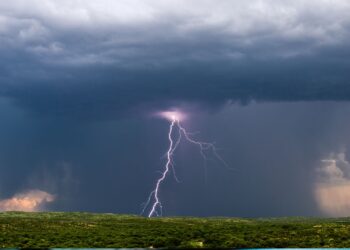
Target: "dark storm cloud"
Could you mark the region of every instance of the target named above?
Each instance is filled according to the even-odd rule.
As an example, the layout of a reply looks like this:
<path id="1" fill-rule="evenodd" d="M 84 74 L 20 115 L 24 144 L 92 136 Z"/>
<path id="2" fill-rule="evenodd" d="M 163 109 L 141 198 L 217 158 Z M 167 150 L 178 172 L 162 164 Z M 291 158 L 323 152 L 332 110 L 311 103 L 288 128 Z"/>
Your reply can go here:
<path id="1" fill-rule="evenodd" d="M 212 108 L 229 100 L 245 102 L 252 100 L 350 100 L 349 73 L 349 19 L 350 4 L 346 1 L 222 1 L 218 4 L 211 1 L 168 1 L 166 5 L 157 1 L 83 1 L 22 1 L 0 2 L 0 48 L 2 59 L 0 65 L 1 95 L 14 98 L 16 102 L 37 112 L 80 116 L 88 118 L 109 118 L 116 117 L 156 106 L 164 108 L 183 102 L 198 103 Z"/>
<path id="2" fill-rule="evenodd" d="M 42 190 L 55 197 L 55 201 L 47 205 L 54 210 L 81 210 L 86 211 L 136 213 L 140 212 L 139 205 L 146 198 L 163 163 L 159 158 L 168 142 L 166 136 L 169 124 L 165 121 L 139 118 L 139 114 L 146 114 L 175 106 L 186 109 L 215 110 L 209 115 L 205 112 L 192 112 L 191 121 L 185 124 L 192 131 L 203 131 L 197 138 L 217 142 L 226 161 L 240 171 L 231 175 L 212 162 L 208 164 L 209 179 L 206 186 L 202 176 L 202 160 L 196 149 L 181 145 L 176 156 L 177 170 L 183 184 L 168 181 L 163 187 L 162 198 L 168 215 L 224 215 L 245 216 L 318 215 L 320 207 L 327 212 L 348 206 L 326 207 L 334 191 L 327 189 L 329 183 L 318 180 L 317 168 L 329 175 L 343 173 L 347 185 L 348 179 L 340 163 L 348 163 L 349 134 L 348 130 L 350 106 L 341 102 L 256 103 L 246 106 L 227 104 L 237 102 L 245 104 L 252 100 L 265 101 L 281 101 L 350 100 L 349 70 L 350 4 L 348 0 L 267 0 L 201 1 L 181 0 L 175 1 L 51 0 L 14 0 L 0 2 L 0 111 L 2 119 L 0 130 L 1 199 L 6 206 L 16 197 L 31 194 L 33 190 Z M 320 189 L 316 201 L 314 191 L 315 182 Z M 322 160 L 335 163 L 324 166 Z"/>

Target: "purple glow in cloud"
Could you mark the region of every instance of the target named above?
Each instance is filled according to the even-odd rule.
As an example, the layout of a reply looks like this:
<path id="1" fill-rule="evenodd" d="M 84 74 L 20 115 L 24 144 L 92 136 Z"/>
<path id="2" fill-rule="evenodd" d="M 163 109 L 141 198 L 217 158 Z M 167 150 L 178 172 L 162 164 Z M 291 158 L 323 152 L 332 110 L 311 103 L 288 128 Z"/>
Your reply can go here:
<path id="1" fill-rule="evenodd" d="M 161 216 L 163 207 L 159 197 L 161 184 L 164 182 L 171 168 L 174 174 L 175 179 L 177 180 L 174 167 L 173 158 L 174 153 L 178 146 L 182 138 L 183 138 L 188 142 L 193 144 L 199 147 L 201 155 L 206 163 L 207 157 L 206 153 L 210 151 L 216 159 L 220 161 L 224 165 L 229 168 L 225 161 L 221 157 L 217 152 L 217 150 L 214 144 L 206 142 L 198 141 L 192 138 L 189 132 L 182 126 L 180 122 L 188 118 L 188 115 L 178 110 L 171 111 L 163 111 L 156 114 L 159 118 L 160 117 L 164 118 L 170 121 L 169 131 L 168 133 L 169 147 L 166 153 L 167 160 L 164 169 L 161 173 L 161 176 L 157 179 L 155 187 L 151 192 L 147 200 L 144 204 L 142 212 L 143 215 L 149 208 L 148 217 Z M 175 140 L 173 136 L 174 129 L 178 129 L 178 138 Z"/>

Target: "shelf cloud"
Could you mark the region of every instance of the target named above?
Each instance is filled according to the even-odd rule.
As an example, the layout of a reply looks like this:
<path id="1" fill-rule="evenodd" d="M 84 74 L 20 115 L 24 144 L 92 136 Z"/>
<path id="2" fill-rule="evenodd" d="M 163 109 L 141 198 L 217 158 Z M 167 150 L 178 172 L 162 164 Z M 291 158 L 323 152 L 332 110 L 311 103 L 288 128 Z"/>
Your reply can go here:
<path id="1" fill-rule="evenodd" d="M 84 117 L 114 119 L 146 107 L 157 105 L 165 108 L 179 102 L 199 103 L 205 107 L 219 106 L 228 101 L 248 102 L 252 100 L 272 101 L 279 100 L 350 100 L 350 90 L 348 84 L 349 42 L 350 4 L 347 0 L 325 1 L 278 1 L 274 0 L 260 1 L 199 1 L 168 1 L 164 4 L 157 1 L 113 1 L 107 0 L 95 1 L 16 0 L 0 3 L 0 51 L 2 58 L 0 65 L 1 96 L 12 98 L 18 104 L 42 114 L 69 114 L 75 117 L 77 113 Z"/>

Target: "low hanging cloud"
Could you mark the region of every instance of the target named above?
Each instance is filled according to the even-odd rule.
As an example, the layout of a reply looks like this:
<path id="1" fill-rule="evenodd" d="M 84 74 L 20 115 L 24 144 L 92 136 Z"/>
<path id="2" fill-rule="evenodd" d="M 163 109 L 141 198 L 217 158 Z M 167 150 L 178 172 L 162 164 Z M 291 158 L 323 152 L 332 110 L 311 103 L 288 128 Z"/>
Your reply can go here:
<path id="1" fill-rule="evenodd" d="M 44 191 L 38 190 L 31 190 L 26 192 L 14 195 L 13 197 L 8 199 L 0 200 L 0 211 L 24 211 L 29 212 L 40 211 L 44 209 L 46 203 L 53 202 L 55 199 L 54 195 L 48 193 Z"/>
<path id="2" fill-rule="evenodd" d="M 322 160 L 322 166 L 317 169 L 318 176 L 318 180 L 315 187 L 315 197 L 317 202 L 320 209 L 325 215 L 337 217 L 338 216 L 350 216 L 350 162 L 346 158 L 345 152 L 341 152 L 343 153 L 333 154 L 327 159 Z"/>
<path id="3" fill-rule="evenodd" d="M 206 107 L 219 106 L 227 101 L 276 100 L 349 100 L 350 96 L 348 63 L 349 65 L 350 3 L 345 0 L 322 1 L 318 0 L 298 1 L 255 0 L 217 1 L 170 0 L 165 3 L 159 1 L 67 0 L 14 0 L 0 2 L 0 51 L 2 58 L 0 65 L 0 96 L 12 98 L 21 106 L 46 115 L 66 115 L 79 118 L 102 119 L 115 119 L 124 115 L 134 114 L 146 105 L 166 108 L 180 102 L 199 103 Z"/>
<path id="4" fill-rule="evenodd" d="M 350 2 L 346 0 L 309 0 L 305 1 L 285 0 L 220 1 L 204 0 L 200 2 L 192 0 L 170 0 L 165 3 L 154 0 L 146 1 L 134 0 L 124 1 L 102 0 L 15 0 L 0 2 L 0 53 L 2 57 L 0 64 L 0 96 L 13 100 L 17 105 L 43 115 L 69 116 L 78 119 L 113 119 L 148 112 L 150 107 L 155 110 L 166 109 L 184 103 L 199 105 L 204 109 L 221 107 L 228 101 L 247 103 L 251 100 L 263 101 L 324 100 L 350 100 L 349 74 Z"/>

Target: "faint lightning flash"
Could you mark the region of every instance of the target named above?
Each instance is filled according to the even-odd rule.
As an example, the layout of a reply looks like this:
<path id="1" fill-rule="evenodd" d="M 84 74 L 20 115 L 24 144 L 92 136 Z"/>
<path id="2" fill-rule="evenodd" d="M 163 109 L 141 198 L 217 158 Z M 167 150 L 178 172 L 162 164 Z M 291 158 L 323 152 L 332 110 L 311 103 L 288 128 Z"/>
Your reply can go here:
<path id="1" fill-rule="evenodd" d="M 214 144 L 206 142 L 198 141 L 192 138 L 191 137 L 189 132 L 181 125 L 180 121 L 186 119 L 186 115 L 178 111 L 167 111 L 158 113 L 158 116 L 165 118 L 170 121 L 170 125 L 168 135 L 169 147 L 166 153 L 166 159 L 167 159 L 164 170 L 161 172 L 161 176 L 157 181 L 155 187 L 144 204 L 141 214 L 144 214 L 147 208 L 149 208 L 148 218 L 149 217 L 162 215 L 162 205 L 159 196 L 160 186 L 165 179 L 171 168 L 174 174 L 174 178 L 178 181 L 176 176 L 175 171 L 173 160 L 173 155 L 183 137 L 188 142 L 198 146 L 200 150 L 200 154 L 206 162 L 208 160 L 206 153 L 209 149 L 215 157 L 225 166 L 228 167 L 225 161 L 220 157 Z M 178 137 L 176 141 L 173 138 L 174 129 L 177 129 L 178 133 Z"/>

